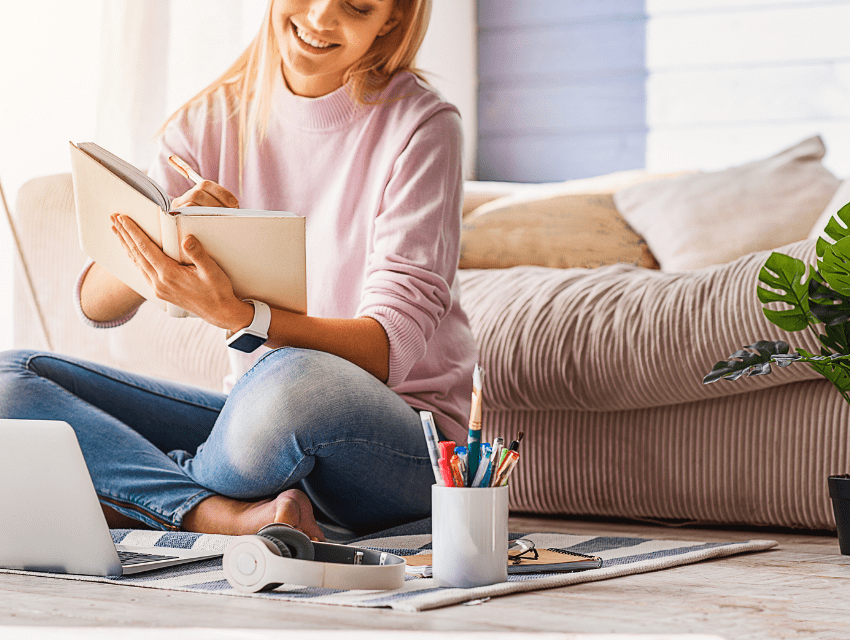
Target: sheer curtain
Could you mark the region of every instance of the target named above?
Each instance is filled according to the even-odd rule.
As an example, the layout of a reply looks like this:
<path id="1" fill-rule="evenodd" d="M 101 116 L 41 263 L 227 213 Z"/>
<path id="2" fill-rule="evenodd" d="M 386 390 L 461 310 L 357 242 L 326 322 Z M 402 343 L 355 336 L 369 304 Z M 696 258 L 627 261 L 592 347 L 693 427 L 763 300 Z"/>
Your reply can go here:
<path id="1" fill-rule="evenodd" d="M 266 0 L 105 0 L 103 4 L 101 54 L 95 141 L 139 167 L 150 163 L 154 149 L 154 136 L 167 116 L 216 77 L 244 50 L 258 30 L 266 7 Z"/>
<path id="2" fill-rule="evenodd" d="M 0 80 L 7 89 L 0 94 L 0 179 L 12 209 L 17 191 L 24 182 L 37 176 L 68 171 L 68 141 L 94 141 L 140 167 L 146 167 L 152 159 L 155 134 L 167 116 L 216 77 L 238 56 L 258 31 L 268 0 L 41 0 L 37 3 L 18 2 L 5 10 L 0 25 Z M 435 0 L 431 25 L 418 61 L 434 85 L 461 110 L 465 127 L 467 177 L 474 165 L 477 97 L 476 0 Z M 12 270 L 14 250 L 6 224 L 0 224 L 0 300 L 12 300 Z M 11 304 L 0 304 L 0 349 L 11 348 Z"/>

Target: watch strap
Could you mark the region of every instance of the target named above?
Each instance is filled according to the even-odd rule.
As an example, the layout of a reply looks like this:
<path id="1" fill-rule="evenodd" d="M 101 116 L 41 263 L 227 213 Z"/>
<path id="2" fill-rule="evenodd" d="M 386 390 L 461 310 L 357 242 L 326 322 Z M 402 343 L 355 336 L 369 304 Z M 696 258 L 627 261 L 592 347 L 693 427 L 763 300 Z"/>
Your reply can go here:
<path id="1" fill-rule="evenodd" d="M 252 304 L 254 308 L 254 314 L 252 322 L 246 329 L 254 333 L 259 334 L 267 338 L 271 319 L 271 311 L 269 306 L 265 303 L 261 301 L 250 299 L 245 299 L 244 302 L 248 302 Z"/>

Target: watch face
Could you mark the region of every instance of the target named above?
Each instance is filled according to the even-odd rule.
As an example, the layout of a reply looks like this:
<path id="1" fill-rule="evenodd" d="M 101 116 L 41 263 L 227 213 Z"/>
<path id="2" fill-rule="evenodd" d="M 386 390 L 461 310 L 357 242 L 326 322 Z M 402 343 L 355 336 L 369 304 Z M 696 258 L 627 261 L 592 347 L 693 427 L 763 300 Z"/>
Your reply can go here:
<path id="1" fill-rule="evenodd" d="M 248 333 L 239 332 L 227 342 L 229 347 L 248 353 L 252 352 L 264 344 L 268 340 L 266 338 Z"/>

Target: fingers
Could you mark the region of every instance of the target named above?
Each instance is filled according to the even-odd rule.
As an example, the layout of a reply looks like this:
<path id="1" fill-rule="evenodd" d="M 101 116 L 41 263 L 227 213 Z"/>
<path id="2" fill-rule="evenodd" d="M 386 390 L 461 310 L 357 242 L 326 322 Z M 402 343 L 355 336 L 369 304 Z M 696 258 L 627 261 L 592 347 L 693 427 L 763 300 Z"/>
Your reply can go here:
<path id="1" fill-rule="evenodd" d="M 183 248 L 184 252 L 191 262 L 202 271 L 210 272 L 214 269 L 220 270 L 214 260 L 208 255 L 199 241 L 194 236 L 190 235 L 183 240 Z"/>
<path id="2" fill-rule="evenodd" d="M 161 251 L 133 221 L 125 216 L 116 214 L 111 217 L 113 224 L 112 229 L 128 255 L 141 270 L 151 284 L 158 276 L 158 272 L 154 263 L 157 257 L 156 252 L 165 257 Z"/>
<path id="3" fill-rule="evenodd" d="M 216 207 L 239 208 L 239 201 L 232 193 L 217 183 L 208 180 L 204 180 L 193 187 L 188 191 L 174 200 L 171 207 L 175 208 L 189 206 L 201 206 Z"/>

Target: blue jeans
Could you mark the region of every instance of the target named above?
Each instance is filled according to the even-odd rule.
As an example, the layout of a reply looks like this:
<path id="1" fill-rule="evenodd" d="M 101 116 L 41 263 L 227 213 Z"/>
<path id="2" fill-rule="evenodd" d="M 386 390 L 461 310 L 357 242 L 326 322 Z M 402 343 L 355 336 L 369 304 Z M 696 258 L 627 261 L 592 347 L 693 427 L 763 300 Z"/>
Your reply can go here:
<path id="1" fill-rule="evenodd" d="M 74 428 L 100 500 L 117 511 L 158 529 L 179 529 L 183 516 L 201 501 L 216 494 L 247 501 L 273 496 L 290 487 L 301 488 L 311 500 L 318 515 L 354 531 L 377 530 L 430 515 L 430 485 L 435 482 L 418 413 L 376 378 L 346 360 L 322 352 L 287 348 L 268 352 L 236 385 L 229 395 L 177 383 L 141 376 L 68 356 L 31 351 L 0 352 L 0 418 L 49 419 L 66 421 Z"/>

